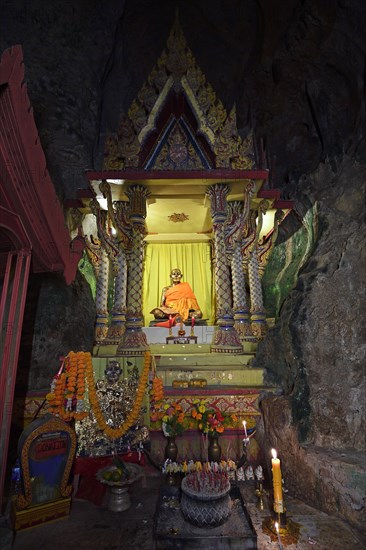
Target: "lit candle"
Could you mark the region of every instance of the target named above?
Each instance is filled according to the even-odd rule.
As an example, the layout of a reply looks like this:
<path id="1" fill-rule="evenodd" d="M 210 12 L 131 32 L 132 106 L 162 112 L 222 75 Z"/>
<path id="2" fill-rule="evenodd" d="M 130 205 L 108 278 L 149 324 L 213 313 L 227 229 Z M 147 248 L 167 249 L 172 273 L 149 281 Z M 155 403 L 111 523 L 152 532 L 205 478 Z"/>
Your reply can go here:
<path id="1" fill-rule="evenodd" d="M 169 315 L 169 328 L 173 327 L 172 326 L 172 315 Z"/>
<path id="2" fill-rule="evenodd" d="M 243 424 L 245 439 L 247 439 L 247 431 L 246 426 L 246 422 L 244 419 Z"/>
<path id="3" fill-rule="evenodd" d="M 272 473 L 273 481 L 274 503 L 274 511 L 278 513 L 283 513 L 283 505 L 282 484 L 282 475 L 281 470 L 280 461 L 277 457 L 277 453 L 275 449 L 272 449 Z"/>
<path id="4" fill-rule="evenodd" d="M 193 315 L 192 317 L 192 329 L 194 326 L 195 322 L 195 318 Z"/>

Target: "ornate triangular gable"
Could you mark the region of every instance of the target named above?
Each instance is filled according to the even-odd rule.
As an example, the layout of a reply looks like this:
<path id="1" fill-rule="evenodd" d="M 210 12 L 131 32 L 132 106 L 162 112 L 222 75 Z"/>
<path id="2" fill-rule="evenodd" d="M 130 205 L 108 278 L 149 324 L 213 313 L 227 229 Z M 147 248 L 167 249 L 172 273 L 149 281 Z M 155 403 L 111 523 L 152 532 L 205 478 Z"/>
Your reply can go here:
<path id="1" fill-rule="evenodd" d="M 254 169 L 254 151 L 252 134 L 243 141 L 237 130 L 235 105 L 228 114 L 201 70 L 196 64 L 195 58 L 188 47 L 177 17 L 165 47 L 166 48 L 129 109 L 128 116 L 122 113 L 117 133 L 108 135 L 106 139 L 104 169 L 121 170 L 134 168 L 153 170 L 196 170 L 222 168 L 242 170 Z"/>

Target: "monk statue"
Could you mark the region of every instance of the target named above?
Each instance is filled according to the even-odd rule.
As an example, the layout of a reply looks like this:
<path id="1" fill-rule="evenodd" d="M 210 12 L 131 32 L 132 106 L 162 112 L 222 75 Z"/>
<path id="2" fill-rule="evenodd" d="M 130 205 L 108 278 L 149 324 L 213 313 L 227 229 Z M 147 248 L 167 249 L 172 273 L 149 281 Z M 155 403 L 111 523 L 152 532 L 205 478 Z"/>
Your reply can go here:
<path id="1" fill-rule="evenodd" d="M 183 274 L 179 268 L 172 269 L 170 274 L 171 284 L 163 288 L 162 292 L 160 305 L 158 308 L 154 308 L 150 313 L 152 313 L 156 319 L 166 319 L 170 317 L 174 318 L 178 317 L 183 321 L 194 317 L 198 319 L 202 319 L 202 313 L 199 307 L 197 300 L 189 283 L 181 281 Z"/>

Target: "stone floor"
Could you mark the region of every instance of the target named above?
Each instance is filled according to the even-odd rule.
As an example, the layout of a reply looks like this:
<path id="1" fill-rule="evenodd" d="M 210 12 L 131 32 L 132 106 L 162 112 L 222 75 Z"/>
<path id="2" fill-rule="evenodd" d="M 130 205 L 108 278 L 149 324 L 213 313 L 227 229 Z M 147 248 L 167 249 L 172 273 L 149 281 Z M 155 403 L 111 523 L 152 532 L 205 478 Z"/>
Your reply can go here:
<path id="1" fill-rule="evenodd" d="M 16 550 L 108 550 L 127 550 L 131 549 L 154 550 L 153 529 L 153 521 L 160 484 L 165 481 L 158 475 L 153 475 L 146 478 L 144 483 L 138 482 L 133 485 L 130 490 L 132 505 L 126 512 L 110 512 L 104 504 L 99 507 L 86 500 L 73 500 L 70 516 L 61 520 L 17 533 L 12 546 L 5 547 L 0 542 L 0 548 Z M 287 517 L 301 527 L 298 541 L 293 544 L 283 544 L 287 550 L 314 548 L 316 550 L 356 550 L 366 547 L 366 535 L 358 532 L 339 519 L 318 511 L 293 498 L 286 496 Z M 269 501 L 265 494 L 263 500 L 263 510 L 259 506 L 259 501 L 254 492 L 255 488 L 249 481 L 238 484 L 257 533 L 257 546 L 259 550 L 267 550 L 280 548 L 277 540 L 273 540 L 263 531 L 262 522 L 269 517 Z"/>

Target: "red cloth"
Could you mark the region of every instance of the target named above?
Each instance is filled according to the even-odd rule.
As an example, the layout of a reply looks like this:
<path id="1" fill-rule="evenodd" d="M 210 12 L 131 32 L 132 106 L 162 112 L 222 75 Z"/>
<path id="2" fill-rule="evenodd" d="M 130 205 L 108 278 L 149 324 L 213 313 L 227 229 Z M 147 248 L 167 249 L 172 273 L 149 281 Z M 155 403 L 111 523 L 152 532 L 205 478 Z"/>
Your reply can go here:
<path id="1" fill-rule="evenodd" d="M 155 327 L 159 327 L 170 328 L 170 322 L 172 327 L 176 325 L 176 317 L 169 319 L 166 321 L 160 322 L 155 324 Z"/>

